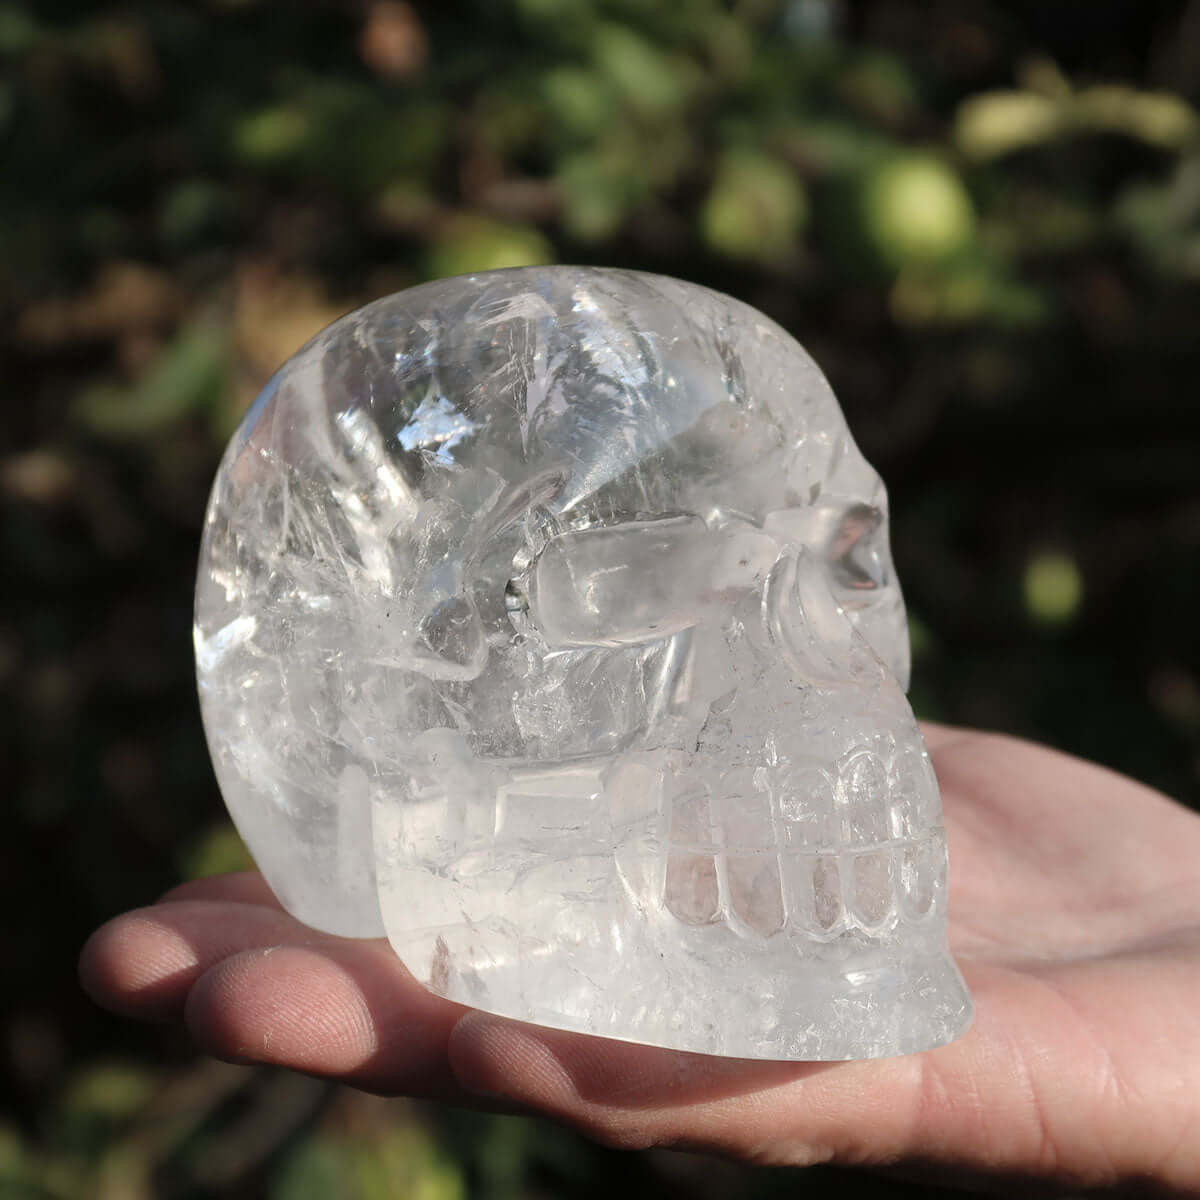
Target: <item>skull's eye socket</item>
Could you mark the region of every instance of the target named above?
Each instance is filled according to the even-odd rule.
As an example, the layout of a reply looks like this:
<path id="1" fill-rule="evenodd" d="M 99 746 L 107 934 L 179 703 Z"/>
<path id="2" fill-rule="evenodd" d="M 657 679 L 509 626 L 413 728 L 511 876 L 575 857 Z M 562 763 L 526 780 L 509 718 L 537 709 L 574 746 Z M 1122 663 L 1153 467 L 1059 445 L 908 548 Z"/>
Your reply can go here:
<path id="1" fill-rule="evenodd" d="M 868 593 L 876 591 L 888 584 L 888 564 L 883 516 L 879 508 L 872 505 L 857 504 L 848 508 L 841 514 L 826 548 L 826 556 L 830 566 L 833 580 L 837 587 L 853 593 Z"/>

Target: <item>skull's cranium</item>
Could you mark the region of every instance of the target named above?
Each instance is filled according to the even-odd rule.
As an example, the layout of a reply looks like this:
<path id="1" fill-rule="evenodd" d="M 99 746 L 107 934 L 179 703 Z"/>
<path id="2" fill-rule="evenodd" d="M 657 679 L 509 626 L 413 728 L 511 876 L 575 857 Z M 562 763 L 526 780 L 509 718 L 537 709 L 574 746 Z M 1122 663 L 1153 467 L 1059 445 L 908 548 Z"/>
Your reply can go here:
<path id="1" fill-rule="evenodd" d="M 414 976 L 445 997 L 526 1020 L 697 1051 L 759 1057 L 833 1059 L 913 1052 L 954 1038 L 970 1019 L 970 1003 L 944 942 L 945 851 L 936 781 L 903 691 L 908 679 L 908 631 L 888 549 L 885 489 L 853 443 L 829 386 L 800 346 L 757 311 L 706 289 L 636 272 L 557 267 L 503 271 L 431 283 L 377 302 L 337 322 L 291 359 L 267 387 L 226 452 L 209 510 L 198 585 L 196 639 L 203 711 L 220 782 L 232 814 L 281 901 L 303 921 L 340 935 L 387 935 Z"/>

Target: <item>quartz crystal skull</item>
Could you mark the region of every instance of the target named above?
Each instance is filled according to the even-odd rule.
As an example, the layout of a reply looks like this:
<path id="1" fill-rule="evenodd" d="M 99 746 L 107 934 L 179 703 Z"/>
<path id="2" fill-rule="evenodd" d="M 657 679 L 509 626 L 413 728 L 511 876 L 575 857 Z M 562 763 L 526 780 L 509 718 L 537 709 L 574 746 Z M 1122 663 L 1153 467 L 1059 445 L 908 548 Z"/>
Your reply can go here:
<path id="1" fill-rule="evenodd" d="M 303 922 L 342 936 L 386 936 L 417 980 L 454 1001 L 542 1024 L 696 1051 L 750 1057 L 838 1059 L 909 1053 L 952 1040 L 970 1022 L 970 1001 L 945 944 L 945 848 L 937 783 L 905 695 L 909 665 L 904 607 L 889 554 L 886 491 L 855 445 L 828 384 L 801 346 L 762 314 L 726 296 L 661 276 L 613 270 L 550 266 L 439 280 L 375 302 L 335 323 L 290 359 L 262 392 L 226 451 L 208 510 L 198 583 L 195 638 L 203 714 L 220 785 L 238 827 L 282 903 Z"/>

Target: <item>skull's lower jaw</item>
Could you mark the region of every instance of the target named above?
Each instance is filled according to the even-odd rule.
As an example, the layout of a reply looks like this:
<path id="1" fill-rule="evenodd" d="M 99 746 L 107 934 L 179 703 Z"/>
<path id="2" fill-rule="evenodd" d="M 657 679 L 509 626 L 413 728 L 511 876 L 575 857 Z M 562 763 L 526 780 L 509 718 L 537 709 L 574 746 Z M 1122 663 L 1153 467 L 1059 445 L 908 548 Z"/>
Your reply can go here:
<path id="1" fill-rule="evenodd" d="M 826 942 L 808 942 L 783 934 L 755 943 L 719 926 L 681 927 L 662 918 L 632 937 L 610 922 L 589 920 L 584 910 L 560 910 L 553 945 L 532 933 L 469 920 L 438 930 L 391 930 L 392 946 L 426 988 L 457 1002 L 519 1020 L 611 1038 L 712 1055 L 781 1060 L 838 1060 L 884 1057 L 918 1052 L 955 1040 L 969 1025 L 973 1010 L 965 985 L 938 931 L 873 936 L 847 930 Z"/>
<path id="2" fill-rule="evenodd" d="M 413 975 L 431 991 L 460 1003 L 537 1024 L 688 1051 L 748 1058 L 826 1060 L 884 1057 L 929 1049 L 958 1037 L 971 1021 L 971 1000 L 944 942 L 944 842 L 936 829 L 919 841 L 898 839 L 866 849 L 825 852 L 679 850 L 636 837 L 612 849 L 553 859 L 527 854 L 508 862 L 491 854 L 460 862 L 453 873 L 433 877 L 419 865 L 381 872 L 380 904 L 392 944 Z"/>
<path id="3" fill-rule="evenodd" d="M 860 722 L 857 740 L 834 731 L 811 760 L 797 750 L 772 767 L 762 752 L 741 765 L 712 761 L 702 752 L 636 752 L 609 759 L 538 763 L 473 759 L 453 734 L 430 747 L 430 768 L 398 796 L 377 793 L 373 816 L 380 908 L 389 938 L 410 972 L 429 989 L 454 1001 L 526 1021 L 683 1050 L 750 1058 L 831 1060 L 888 1056 L 925 1050 L 958 1037 L 970 1021 L 971 1003 L 945 943 L 946 852 L 935 783 L 915 726 L 898 738 Z"/>

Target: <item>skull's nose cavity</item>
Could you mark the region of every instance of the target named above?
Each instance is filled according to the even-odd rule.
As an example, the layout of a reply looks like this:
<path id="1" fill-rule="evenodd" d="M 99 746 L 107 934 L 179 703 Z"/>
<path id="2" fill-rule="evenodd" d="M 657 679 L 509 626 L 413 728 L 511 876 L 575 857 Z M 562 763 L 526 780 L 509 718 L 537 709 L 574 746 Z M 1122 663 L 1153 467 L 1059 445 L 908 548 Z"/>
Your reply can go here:
<path id="1" fill-rule="evenodd" d="M 827 548 L 827 554 L 835 585 L 852 593 L 873 592 L 881 589 L 889 582 L 884 542 L 886 535 L 882 512 L 877 506 L 855 503 L 846 509 Z"/>

